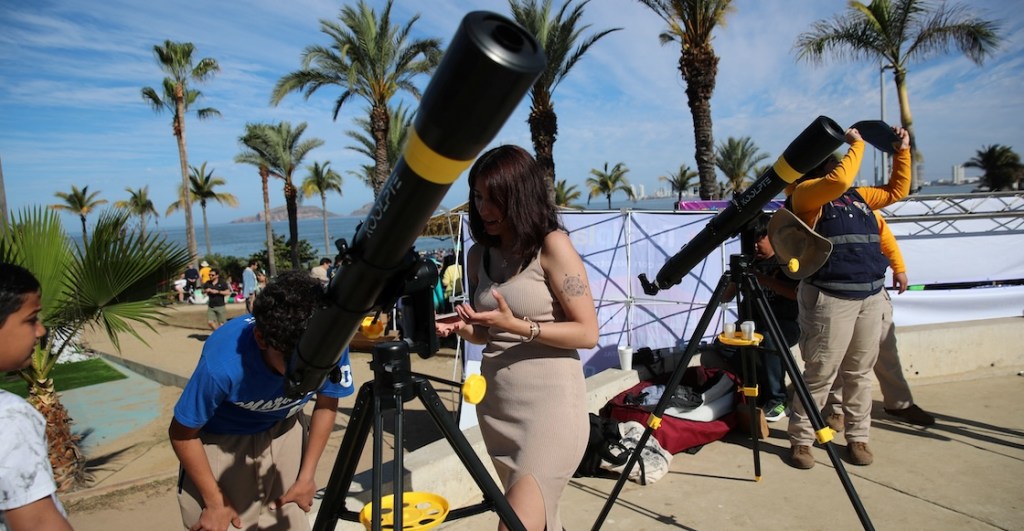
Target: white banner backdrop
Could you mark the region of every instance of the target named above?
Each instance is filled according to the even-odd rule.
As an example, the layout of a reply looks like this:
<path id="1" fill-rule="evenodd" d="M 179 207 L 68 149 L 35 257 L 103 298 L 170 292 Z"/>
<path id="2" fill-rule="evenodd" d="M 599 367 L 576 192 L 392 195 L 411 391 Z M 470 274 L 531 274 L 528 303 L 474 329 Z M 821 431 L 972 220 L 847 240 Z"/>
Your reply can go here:
<path id="1" fill-rule="evenodd" d="M 579 352 L 587 376 L 618 365 L 617 345 L 655 348 L 678 346 L 689 340 L 722 274 L 727 254 L 738 252 L 738 239 L 732 238 L 695 267 L 678 285 L 652 296 L 645 295 L 637 276 L 645 272 L 652 281 L 662 266 L 701 230 L 714 215 L 707 213 L 651 213 L 627 211 L 618 213 L 563 212 L 562 219 L 585 265 L 596 307 L 600 333 L 598 347 Z M 468 361 L 481 359 L 482 346 L 467 345 L 465 350 Z M 464 217 L 463 233 L 464 250 L 472 245 L 467 222 Z M 718 332 L 715 324 L 703 336 L 708 341 Z"/>
<path id="2" fill-rule="evenodd" d="M 637 276 L 644 272 L 653 281 L 661 267 L 706 225 L 717 213 L 620 211 L 616 212 L 562 212 L 562 220 L 584 262 L 597 308 L 600 336 L 598 347 L 580 352 L 587 376 L 618 365 L 617 345 L 658 348 L 679 346 L 689 340 L 726 266 L 729 255 L 739 252 L 738 238 L 730 238 L 695 267 L 680 283 L 653 296 L 645 295 Z M 919 223 L 889 222 L 907 262 L 910 284 L 924 284 L 1024 278 L 1024 239 L 1018 231 L 991 232 L 982 221 L 972 219 L 941 222 L 951 228 L 943 234 L 920 234 Z M 909 291 L 893 298 L 895 324 L 902 326 L 1019 316 L 1024 312 L 1023 288 L 995 287 L 981 289 Z M 714 320 L 702 339 L 709 340 L 719 331 L 720 309 L 716 309 Z M 472 246 L 467 217 L 463 216 L 463 250 Z M 466 345 L 467 360 L 480 360 L 481 347 Z"/>

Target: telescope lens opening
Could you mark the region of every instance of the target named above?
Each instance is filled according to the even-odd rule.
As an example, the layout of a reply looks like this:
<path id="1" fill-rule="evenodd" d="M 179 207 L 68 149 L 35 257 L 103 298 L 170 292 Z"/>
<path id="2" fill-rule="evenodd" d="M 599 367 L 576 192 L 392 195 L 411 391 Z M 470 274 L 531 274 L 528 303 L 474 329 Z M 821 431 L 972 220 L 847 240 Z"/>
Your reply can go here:
<path id="1" fill-rule="evenodd" d="M 496 24 L 491 34 L 495 42 L 510 51 L 518 53 L 523 49 L 525 43 L 523 37 L 519 32 L 505 24 Z"/>

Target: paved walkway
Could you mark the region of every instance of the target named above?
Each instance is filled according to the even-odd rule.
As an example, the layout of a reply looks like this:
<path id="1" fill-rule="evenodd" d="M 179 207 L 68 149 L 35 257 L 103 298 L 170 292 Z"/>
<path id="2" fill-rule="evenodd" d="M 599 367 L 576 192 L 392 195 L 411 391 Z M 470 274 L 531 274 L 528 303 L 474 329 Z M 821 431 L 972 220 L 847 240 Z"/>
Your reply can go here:
<path id="1" fill-rule="evenodd" d="M 924 430 L 887 418 L 876 395 L 871 445 L 877 459 L 871 467 L 845 467 L 873 525 L 878 529 L 1024 529 L 1024 415 L 1018 407 L 1024 397 L 1024 378 L 1016 375 L 1024 366 L 986 370 L 938 380 L 912 380 L 916 401 L 938 417 L 937 425 Z M 626 483 L 602 528 L 611 530 L 664 529 L 856 529 L 863 528 L 824 450 L 814 449 L 818 464 L 810 471 L 793 470 L 782 461 L 788 450 L 784 421 L 774 424 L 761 454 L 762 481 L 754 482 L 750 442 L 734 434 L 695 453 L 675 455 L 670 474 L 651 486 Z M 156 390 L 126 391 L 134 378 L 97 386 L 112 396 L 135 393 L 158 399 L 145 408 L 157 413 L 154 419 L 124 435 L 113 435 L 113 424 L 78 416 L 80 397 L 68 392 L 63 395 L 80 429 L 91 430 L 96 444 L 89 452 L 95 482 L 91 488 L 64 496 L 74 528 L 84 531 L 125 527 L 117 522 L 135 522 L 134 528 L 159 531 L 181 529 L 173 487 L 178 464 L 165 439 L 170 410 L 180 391 L 172 385 L 157 385 Z M 188 378 L 207 332 L 160 325 L 155 332 L 144 331 L 149 347 L 130 337 L 122 338 L 122 361 L 145 372 Z M 571 481 L 562 501 L 563 523 L 568 530 L 590 529 L 614 486 L 613 479 L 582 478 Z M 429 423 L 413 401 L 407 418 L 405 448 L 410 452 L 438 438 L 431 430 L 417 429 Z M 343 401 L 337 428 L 318 471 L 318 482 L 325 485 L 352 406 L 352 398 Z M 414 370 L 451 379 L 452 357 L 436 356 L 428 360 L 412 359 Z M 460 530 L 495 529 L 497 520 L 493 512 L 444 524 L 443 529 Z M 357 382 L 372 377 L 366 367 L 369 355 L 360 352 L 352 355 Z M 93 349 L 114 352 L 100 334 L 86 337 Z M 451 410 L 455 396 L 435 385 Z M 362 529 L 361 525 L 341 521 L 337 529 Z M 846 444 L 840 434 L 835 440 L 841 455 Z M 359 470 L 370 468 L 366 449 Z M 466 471 L 452 470 L 470 482 Z M 387 453 L 394 441 L 385 440 Z"/>

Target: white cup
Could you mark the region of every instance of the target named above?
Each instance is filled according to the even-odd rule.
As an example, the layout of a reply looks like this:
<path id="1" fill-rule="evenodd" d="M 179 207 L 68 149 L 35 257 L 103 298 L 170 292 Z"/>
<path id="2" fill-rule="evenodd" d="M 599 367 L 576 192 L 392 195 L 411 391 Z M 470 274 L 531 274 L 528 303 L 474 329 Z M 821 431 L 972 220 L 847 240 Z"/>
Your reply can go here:
<path id="1" fill-rule="evenodd" d="M 623 370 L 629 371 L 632 370 L 632 363 L 633 351 L 632 347 L 628 346 L 624 346 L 620 345 L 618 348 L 618 352 L 620 368 Z"/>
<path id="2" fill-rule="evenodd" d="M 741 323 L 741 328 L 742 338 L 745 340 L 752 340 L 755 328 L 755 323 L 752 321 L 745 321 Z"/>

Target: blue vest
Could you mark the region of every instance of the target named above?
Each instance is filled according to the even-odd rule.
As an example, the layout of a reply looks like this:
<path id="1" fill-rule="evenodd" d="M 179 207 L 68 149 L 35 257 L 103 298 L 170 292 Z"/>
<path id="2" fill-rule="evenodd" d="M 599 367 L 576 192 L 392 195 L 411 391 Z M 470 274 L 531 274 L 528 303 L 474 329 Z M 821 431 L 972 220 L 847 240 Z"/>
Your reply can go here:
<path id="1" fill-rule="evenodd" d="M 808 281 L 813 285 L 830 294 L 843 298 L 861 300 L 879 292 L 884 285 L 888 261 L 881 251 L 879 227 L 873 212 L 856 190 L 851 188 L 840 197 L 824 205 L 814 230 L 833 243 L 833 249 L 827 261 Z"/>

